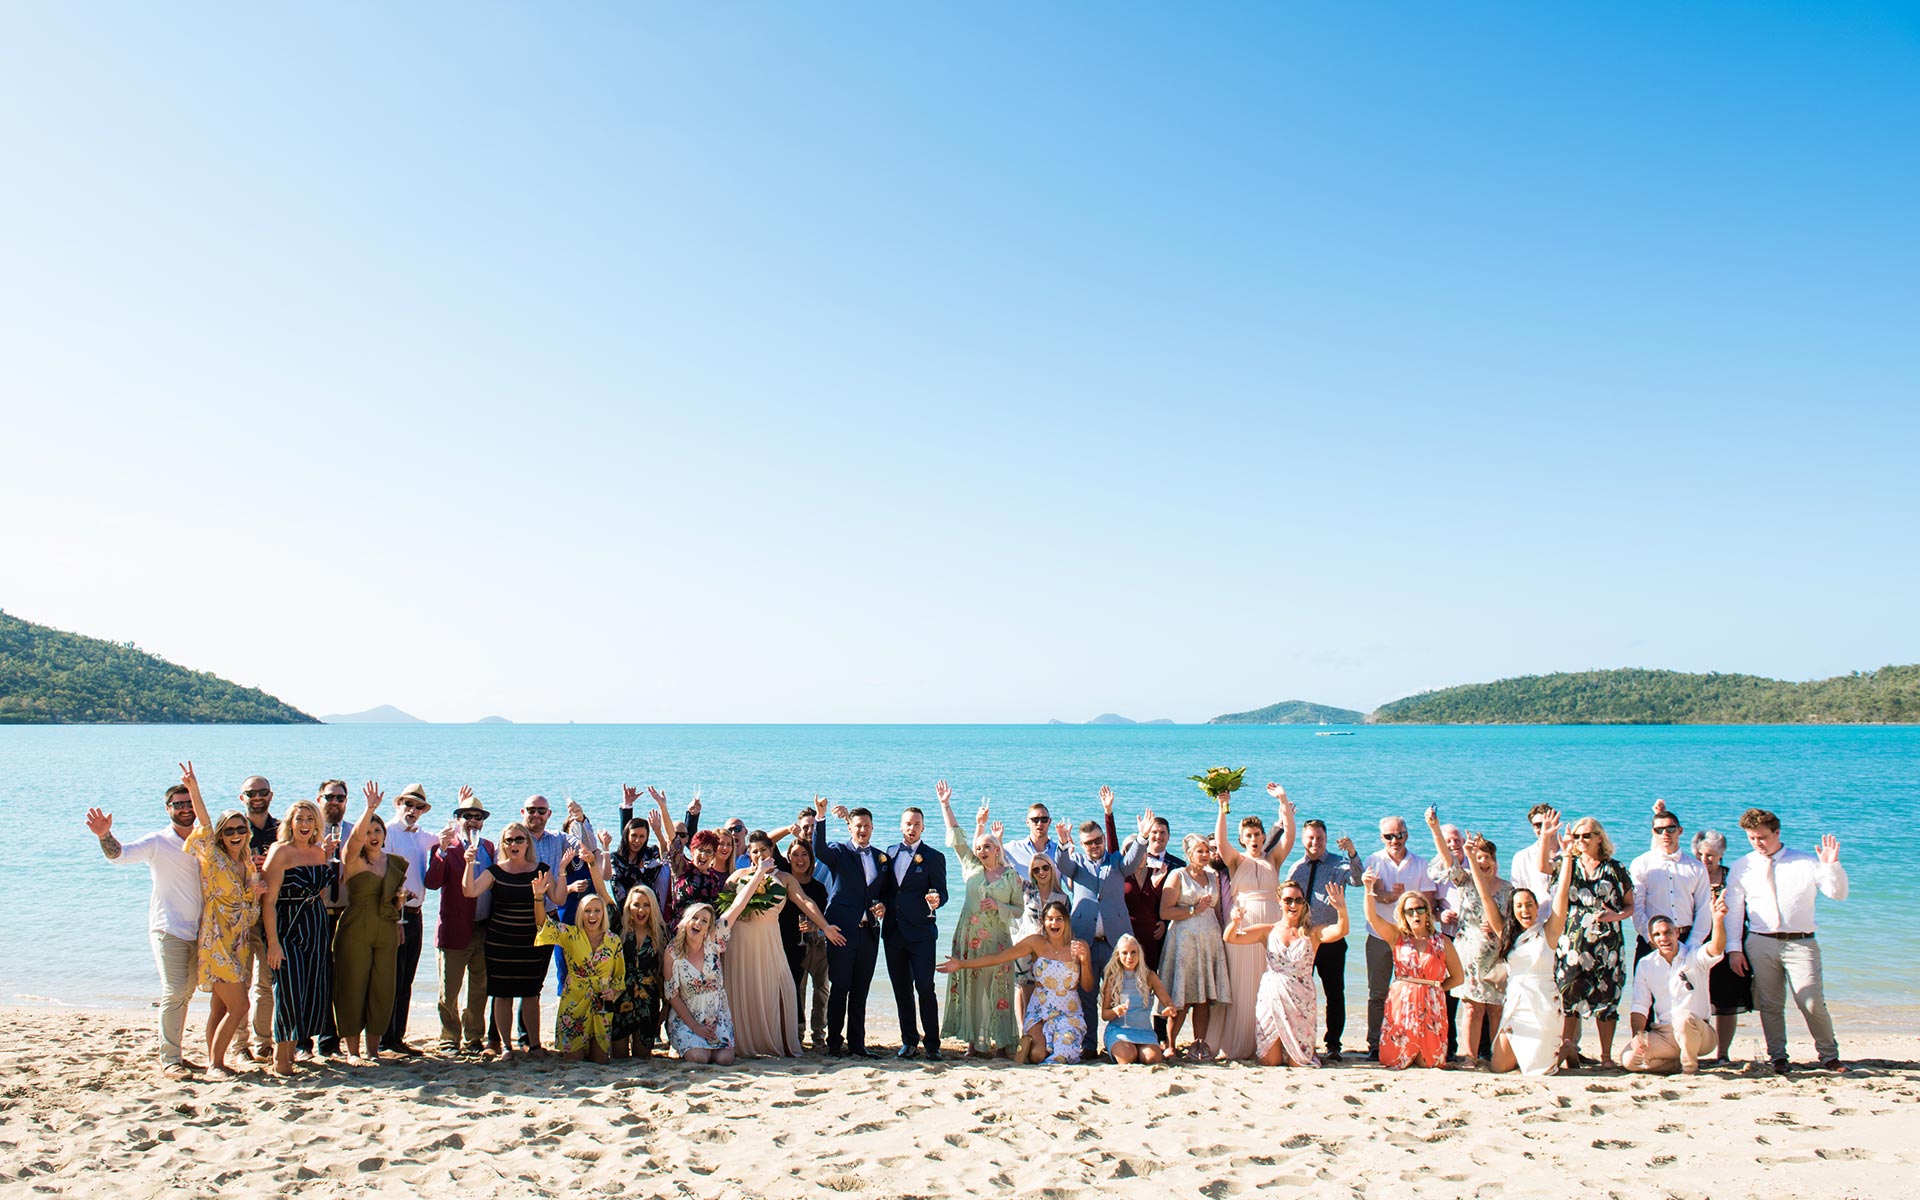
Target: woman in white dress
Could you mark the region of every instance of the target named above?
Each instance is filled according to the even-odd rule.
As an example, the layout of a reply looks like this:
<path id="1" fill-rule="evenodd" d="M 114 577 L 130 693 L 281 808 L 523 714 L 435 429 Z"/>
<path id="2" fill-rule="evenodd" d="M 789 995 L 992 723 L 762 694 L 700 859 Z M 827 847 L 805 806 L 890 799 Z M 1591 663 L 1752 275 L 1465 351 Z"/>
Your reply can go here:
<path id="1" fill-rule="evenodd" d="M 1195 1041 L 1188 1047 L 1188 1057 L 1210 1062 L 1216 1053 L 1207 1041 L 1213 1004 L 1231 1004 L 1232 995 L 1221 925 L 1216 909 L 1217 879 L 1206 863 L 1204 835 L 1191 834 L 1182 842 L 1189 859 L 1185 867 L 1169 874 L 1162 890 L 1160 915 L 1167 923 L 1160 968 L 1161 979 L 1169 994 L 1166 1043 L 1168 1055 L 1175 1053 L 1181 1028 L 1189 1012 L 1193 1015 Z"/>
<path id="2" fill-rule="evenodd" d="M 1506 939 L 1510 943 L 1504 957 L 1508 967 L 1504 1011 L 1492 1047 L 1492 1070 L 1497 1073 L 1516 1071 L 1528 1075 L 1551 1075 L 1559 1070 L 1563 1036 L 1563 1006 L 1554 975 L 1555 948 L 1565 925 L 1574 856 L 1562 846 L 1563 855 L 1554 895 L 1544 921 L 1539 920 L 1540 905 L 1530 888 L 1516 887 L 1512 894 L 1513 922 Z M 1542 842 L 1552 847 L 1559 834 L 1558 815 L 1549 815 L 1540 834 Z"/>

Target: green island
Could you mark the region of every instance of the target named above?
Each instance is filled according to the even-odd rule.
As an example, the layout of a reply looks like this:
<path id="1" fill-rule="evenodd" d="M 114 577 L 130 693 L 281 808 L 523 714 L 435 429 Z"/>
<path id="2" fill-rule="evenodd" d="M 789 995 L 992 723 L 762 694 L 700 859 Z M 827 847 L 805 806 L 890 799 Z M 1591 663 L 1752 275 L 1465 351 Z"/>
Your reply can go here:
<path id="1" fill-rule="evenodd" d="M 1224 714 L 1211 719 L 1208 724 L 1360 724 L 1367 720 L 1367 715 L 1359 711 L 1291 699 L 1246 712 Z"/>
<path id="2" fill-rule="evenodd" d="M 1904 665 L 1802 683 L 1741 674 L 1700 674 L 1644 669 L 1602 670 L 1529 676 L 1451 687 L 1414 695 L 1381 706 L 1369 718 L 1374 723 L 1491 724 L 1821 724 L 1900 723 L 1920 721 L 1920 665 Z"/>
<path id="3" fill-rule="evenodd" d="M 40 723 L 271 724 L 317 723 L 317 719 L 258 689 L 242 687 L 214 675 L 181 667 L 132 646 L 74 634 L 28 622 L 0 612 L 0 724 Z"/>

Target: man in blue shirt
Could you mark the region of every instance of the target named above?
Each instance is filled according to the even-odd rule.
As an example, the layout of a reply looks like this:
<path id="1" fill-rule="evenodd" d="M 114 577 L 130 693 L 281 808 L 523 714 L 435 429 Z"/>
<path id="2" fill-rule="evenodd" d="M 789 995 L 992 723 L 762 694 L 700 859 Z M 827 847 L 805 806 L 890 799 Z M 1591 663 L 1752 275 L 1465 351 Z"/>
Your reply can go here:
<path id="1" fill-rule="evenodd" d="M 1074 847 L 1066 822 L 1056 824 L 1059 846 L 1057 859 L 1063 884 L 1070 888 L 1072 930 L 1074 937 L 1087 943 L 1090 949 L 1094 989 L 1080 992 L 1082 1011 L 1087 1017 L 1087 1030 L 1083 1044 L 1083 1061 L 1092 1061 L 1096 1057 L 1098 1017 L 1095 998 L 1115 942 L 1131 932 L 1131 918 L 1125 902 L 1125 881 L 1138 867 L 1148 853 L 1144 841 L 1135 840 L 1125 852 L 1114 847 L 1113 790 L 1103 785 L 1100 792 L 1106 827 L 1092 821 L 1083 822 L 1079 830 L 1080 847 Z"/>

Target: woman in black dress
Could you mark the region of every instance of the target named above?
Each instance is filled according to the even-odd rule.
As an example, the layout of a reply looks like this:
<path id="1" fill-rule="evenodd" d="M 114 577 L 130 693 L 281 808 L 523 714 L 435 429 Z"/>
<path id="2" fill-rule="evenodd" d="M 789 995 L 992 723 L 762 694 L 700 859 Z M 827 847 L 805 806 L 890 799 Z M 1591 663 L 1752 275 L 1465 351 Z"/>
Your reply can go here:
<path id="1" fill-rule="evenodd" d="M 274 974 L 273 1022 L 275 1049 L 273 1071 L 284 1076 L 293 1073 L 295 1044 L 321 1036 L 332 1008 L 332 961 L 325 917 L 324 896 L 336 873 L 328 858 L 336 848 L 321 845 L 322 818 L 318 806 L 310 800 L 294 804 L 282 820 L 278 839 L 268 854 L 264 868 L 267 890 L 262 909 L 267 964 Z"/>
<path id="2" fill-rule="evenodd" d="M 1719 1062 L 1727 1063 L 1732 1043 L 1737 1033 L 1739 1014 L 1753 1012 L 1752 977 L 1735 973 L 1725 957 L 1713 966 L 1709 975 L 1709 996 L 1715 1019 Z M 1723 862 L 1727 846 L 1725 836 L 1717 831 L 1703 830 L 1692 839 L 1692 852 L 1704 865 L 1714 899 L 1724 893 L 1727 872 Z M 1725 936 L 1729 942 L 1745 934 L 1744 925 L 1741 930 L 1728 929 Z"/>
<path id="3" fill-rule="evenodd" d="M 521 1020 L 529 1040 L 528 1057 L 547 1057 L 540 1043 L 540 998 L 552 952 L 535 944 L 535 934 L 548 897 L 557 905 L 563 893 L 558 877 L 535 858 L 530 831 L 520 822 L 509 823 L 501 837 L 499 858 L 482 873 L 475 873 L 478 843 L 468 846 L 463 886 L 469 898 L 493 891 L 491 915 L 487 924 L 487 993 L 492 1003 L 493 1026 L 504 1032 L 513 1029 L 513 1001 L 519 999 Z M 501 1061 L 510 1061 L 513 1055 L 510 1041 L 502 1046 Z"/>

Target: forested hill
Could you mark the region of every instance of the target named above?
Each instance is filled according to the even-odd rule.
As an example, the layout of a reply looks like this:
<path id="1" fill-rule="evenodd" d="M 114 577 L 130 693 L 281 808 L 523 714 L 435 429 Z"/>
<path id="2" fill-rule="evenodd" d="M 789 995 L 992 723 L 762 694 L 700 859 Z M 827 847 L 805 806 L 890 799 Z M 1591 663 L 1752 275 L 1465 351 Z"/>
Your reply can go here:
<path id="1" fill-rule="evenodd" d="M 186 669 L 132 647 L 49 628 L 0 613 L 0 723 L 314 723 L 316 719 L 255 688 L 245 688 L 208 673 Z"/>
<path id="2" fill-rule="evenodd" d="M 1251 711 L 1225 714 L 1212 718 L 1208 724 L 1317 724 L 1322 723 L 1357 724 L 1366 720 L 1365 714 L 1352 710 L 1298 700 L 1281 702 Z"/>
<path id="3" fill-rule="evenodd" d="M 1802 724 L 1903 723 L 1920 721 L 1920 665 L 1907 665 L 1801 683 L 1737 674 L 1692 674 L 1662 670 L 1626 669 L 1528 676 L 1443 689 L 1401 699 L 1378 708 L 1370 719 L 1382 723 L 1486 724 Z"/>

